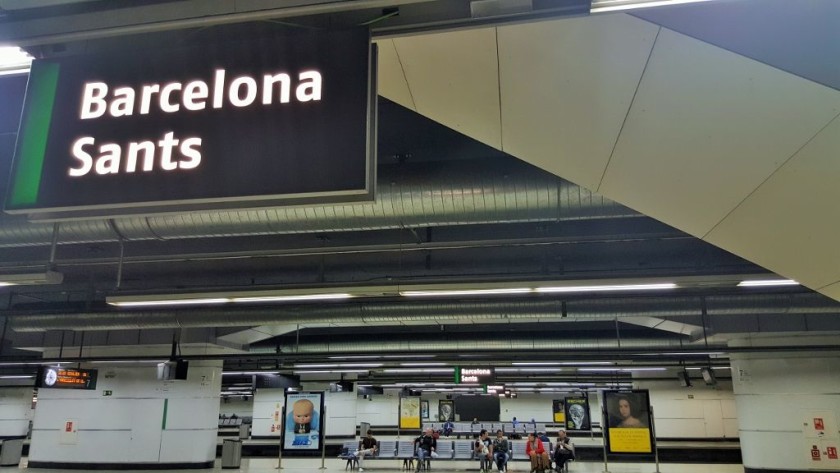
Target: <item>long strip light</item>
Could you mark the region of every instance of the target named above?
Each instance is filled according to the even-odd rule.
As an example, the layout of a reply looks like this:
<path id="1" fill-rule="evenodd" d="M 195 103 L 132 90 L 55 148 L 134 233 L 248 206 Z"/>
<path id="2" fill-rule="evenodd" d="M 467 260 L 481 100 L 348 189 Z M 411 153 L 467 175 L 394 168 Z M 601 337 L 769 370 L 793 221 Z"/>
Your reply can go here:
<path id="1" fill-rule="evenodd" d="M 770 280 L 745 280 L 738 283 L 737 287 L 762 287 L 785 286 L 789 286 L 800 285 L 797 281 L 789 279 L 774 279 Z"/>
<path id="2" fill-rule="evenodd" d="M 618 371 L 623 372 L 646 371 L 664 371 L 668 368 L 662 367 L 637 367 L 635 368 L 577 368 L 577 371 L 582 372 L 616 372 Z"/>
<path id="3" fill-rule="evenodd" d="M 0 75 L 27 72 L 33 59 L 29 54 L 17 47 L 9 46 L 0 47 Z"/>
<path id="4" fill-rule="evenodd" d="M 311 364 L 308 363 L 304 364 L 294 364 L 293 368 L 297 369 L 302 368 L 307 368 L 309 369 L 316 368 L 320 369 L 321 368 L 333 369 L 338 368 L 375 368 L 382 367 L 384 363 L 343 363 L 321 364 Z"/>
<path id="5" fill-rule="evenodd" d="M 577 286 L 567 286 L 539 287 L 534 289 L 534 292 L 541 293 L 571 293 L 594 292 L 632 291 L 649 290 L 657 290 L 674 289 L 678 287 L 675 283 L 654 283 L 652 284 L 627 284 L 605 285 Z"/>
<path id="6" fill-rule="evenodd" d="M 714 0 L 594 0 L 591 5 L 590 9 L 590 13 L 601 13 L 622 11 L 646 8 L 661 7 L 695 3 L 708 2 Z"/>
<path id="7" fill-rule="evenodd" d="M 527 287 L 504 287 L 504 283 L 498 283 L 499 287 L 494 287 L 490 284 L 481 284 L 478 288 L 464 289 L 449 289 L 445 286 L 441 287 L 417 286 L 417 290 L 399 290 L 380 287 L 367 287 L 347 288 L 340 292 L 323 292 L 325 289 L 293 289 L 254 291 L 235 293 L 198 293 L 162 296 L 144 295 L 107 297 L 106 301 L 109 305 L 125 308 L 173 306 L 211 305 L 235 303 L 288 302 L 312 302 L 334 300 L 344 300 L 356 297 L 377 297 L 399 295 L 405 297 L 489 296 L 494 295 L 511 295 L 632 291 L 665 290 L 678 288 L 678 284 L 671 282 L 641 283 L 632 283 L 624 284 L 616 281 L 605 284 L 566 285 L 562 282 L 543 282 L 547 286 Z"/>

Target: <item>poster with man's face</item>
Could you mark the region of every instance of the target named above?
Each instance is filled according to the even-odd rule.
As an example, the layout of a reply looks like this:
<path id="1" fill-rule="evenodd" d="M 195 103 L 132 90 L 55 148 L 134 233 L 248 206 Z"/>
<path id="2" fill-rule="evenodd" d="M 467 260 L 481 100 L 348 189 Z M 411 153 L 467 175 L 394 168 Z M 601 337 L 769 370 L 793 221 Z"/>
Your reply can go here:
<path id="1" fill-rule="evenodd" d="M 454 401 L 450 400 L 440 400 L 438 406 L 438 418 L 440 422 L 454 421 Z"/>
<path id="2" fill-rule="evenodd" d="M 300 393 L 287 393 L 285 404 L 286 414 L 282 444 L 284 450 L 297 451 L 316 451 L 321 449 L 323 430 L 322 417 L 324 392 L 302 392 Z"/>

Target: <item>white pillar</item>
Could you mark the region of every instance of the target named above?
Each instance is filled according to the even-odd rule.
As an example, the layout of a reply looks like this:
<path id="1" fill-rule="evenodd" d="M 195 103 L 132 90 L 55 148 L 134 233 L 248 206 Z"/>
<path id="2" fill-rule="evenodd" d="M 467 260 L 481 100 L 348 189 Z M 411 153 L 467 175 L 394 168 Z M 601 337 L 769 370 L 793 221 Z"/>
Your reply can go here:
<path id="1" fill-rule="evenodd" d="M 222 361 L 190 361 L 187 380 L 158 380 L 156 366 L 131 367 L 99 367 L 96 390 L 40 389 L 35 413 L 29 459 L 29 467 L 89 469 L 110 467 L 122 469 L 127 467 L 212 468 L 216 453 Z"/>
<path id="2" fill-rule="evenodd" d="M 840 352 L 779 352 L 742 353 L 731 355 L 733 383 L 737 407 L 742 455 L 746 473 L 771 471 L 802 472 L 817 470 L 840 471 L 838 452 L 840 448 L 840 382 Z M 813 341 L 798 339 L 795 343 L 812 345 L 837 344 L 835 339 L 813 337 Z M 761 339 L 761 346 L 773 345 L 783 346 L 791 343 L 791 336 L 784 339 Z M 750 339 L 732 342 L 731 346 L 750 346 Z"/>

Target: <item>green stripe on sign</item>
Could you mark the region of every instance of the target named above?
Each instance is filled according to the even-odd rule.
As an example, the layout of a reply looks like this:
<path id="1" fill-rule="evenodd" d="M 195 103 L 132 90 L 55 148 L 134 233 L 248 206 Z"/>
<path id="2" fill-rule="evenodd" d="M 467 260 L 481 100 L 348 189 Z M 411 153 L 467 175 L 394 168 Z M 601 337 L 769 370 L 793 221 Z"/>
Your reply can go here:
<path id="1" fill-rule="evenodd" d="M 167 413 L 168 409 L 168 399 L 164 399 L 163 415 L 162 422 L 162 430 L 166 430 Z"/>
<path id="2" fill-rule="evenodd" d="M 16 169 L 9 204 L 10 208 L 36 204 L 38 196 L 46 146 L 48 138 L 59 73 L 59 63 L 41 63 L 36 61 L 33 65 L 30 75 L 27 94 L 27 99 L 21 131 L 20 143 L 16 160 Z"/>

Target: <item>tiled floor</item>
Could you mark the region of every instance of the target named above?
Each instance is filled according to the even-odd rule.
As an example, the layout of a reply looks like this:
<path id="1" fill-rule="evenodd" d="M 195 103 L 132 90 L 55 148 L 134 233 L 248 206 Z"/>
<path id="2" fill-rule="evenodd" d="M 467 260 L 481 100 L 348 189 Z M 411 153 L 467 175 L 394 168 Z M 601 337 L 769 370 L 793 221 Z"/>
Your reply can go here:
<path id="1" fill-rule="evenodd" d="M 243 458 L 240 469 L 221 469 L 218 459 L 214 469 L 198 470 L 157 470 L 183 473 L 192 471 L 207 472 L 278 473 L 277 459 L 261 458 Z M 739 464 L 670 464 L 660 464 L 659 473 L 743 473 L 743 466 Z M 295 458 L 284 458 L 282 473 L 318 473 L 322 460 L 315 458 L 305 459 Z M 653 473 L 657 472 L 655 464 L 641 463 L 616 463 L 608 465 L 609 473 Z M 439 463 L 432 468 L 431 472 L 478 472 L 477 462 L 448 461 Z M 374 460 L 365 465 L 365 473 L 406 473 L 396 460 Z M 576 462 L 571 465 L 570 473 L 600 473 L 605 471 L 603 462 Z M 345 462 L 332 458 L 323 461 L 327 471 L 344 472 Z M 529 473 L 526 462 L 513 463 L 509 469 L 510 473 Z M 19 468 L 9 467 L 0 468 L 0 473 L 11 472 L 26 469 L 26 458 Z M 73 470 L 33 469 L 32 472 L 45 473 L 81 471 Z M 149 470 L 116 470 L 121 473 L 145 471 Z M 98 470 L 104 473 L 111 470 Z"/>

